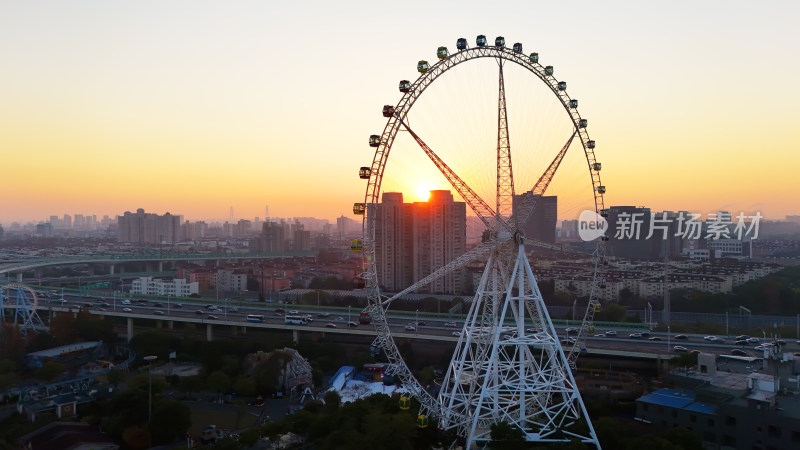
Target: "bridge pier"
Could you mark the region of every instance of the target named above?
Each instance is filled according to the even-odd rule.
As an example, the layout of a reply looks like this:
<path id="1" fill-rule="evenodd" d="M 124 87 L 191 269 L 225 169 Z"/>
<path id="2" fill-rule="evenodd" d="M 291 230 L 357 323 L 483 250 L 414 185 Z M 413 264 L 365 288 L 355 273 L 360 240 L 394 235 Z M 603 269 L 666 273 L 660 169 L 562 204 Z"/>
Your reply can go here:
<path id="1" fill-rule="evenodd" d="M 174 328 L 174 321 L 170 320 L 168 321 L 167 322 L 167 327 L 170 331 L 171 330 Z"/>
<path id="2" fill-rule="evenodd" d="M 18 272 L 16 275 L 16 280 L 18 283 L 22 283 L 23 281 L 23 274 L 22 272 Z"/>
<path id="3" fill-rule="evenodd" d="M 159 329 L 163 328 L 163 321 L 159 319 L 159 320 L 156 321 L 156 328 Z"/>
<path id="4" fill-rule="evenodd" d="M 214 341 L 213 340 L 213 328 L 212 324 L 208 323 L 207 325 L 206 323 L 206 338 L 208 342 Z"/>
<path id="5" fill-rule="evenodd" d="M 241 333 L 242 335 L 246 335 L 247 329 L 247 327 L 246 326 L 242 326 L 241 329 Z"/>
<path id="6" fill-rule="evenodd" d="M 239 327 L 235 326 L 232 327 L 232 332 L 233 336 L 238 336 L 238 331 Z"/>
<path id="7" fill-rule="evenodd" d="M 127 318 L 127 341 L 129 342 L 132 340 L 133 336 L 133 318 Z"/>
<path id="8" fill-rule="evenodd" d="M 158 266 L 158 272 L 163 272 L 163 261 L 159 261 Z"/>
<path id="9" fill-rule="evenodd" d="M 114 273 L 115 275 L 115 265 L 113 264 L 110 265 L 110 270 L 109 274 L 113 275 Z"/>
<path id="10" fill-rule="evenodd" d="M 293 330 L 292 333 L 292 339 L 294 344 L 297 345 L 299 342 L 299 331 L 297 330 Z"/>

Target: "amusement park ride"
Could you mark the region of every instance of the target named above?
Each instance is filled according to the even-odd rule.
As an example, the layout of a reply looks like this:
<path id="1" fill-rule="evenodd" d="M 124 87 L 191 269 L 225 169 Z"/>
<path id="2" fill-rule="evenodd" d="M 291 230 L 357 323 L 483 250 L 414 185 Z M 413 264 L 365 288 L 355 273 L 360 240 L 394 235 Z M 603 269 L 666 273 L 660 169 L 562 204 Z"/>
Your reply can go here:
<path id="1" fill-rule="evenodd" d="M 578 101 L 566 95 L 566 82 L 554 79 L 552 66 L 541 66 L 538 53 L 524 54 L 520 43 L 506 48 L 504 37 L 497 37 L 492 47 L 481 34 L 472 48 L 464 38 L 458 39 L 455 53 L 439 46 L 435 64 L 420 60 L 416 68 L 420 74 L 416 81 L 403 80 L 398 84 L 402 96 L 396 105 L 383 106 L 383 116 L 388 119 L 382 134 L 369 136 L 369 144 L 375 151 L 371 166 L 360 168 L 359 177 L 367 181 L 364 203 L 354 203 L 354 213 L 363 216 L 363 238 L 352 242 L 352 250 L 362 253 L 365 271 L 356 278 L 355 287 L 366 289 L 369 299 L 367 309 L 378 334 L 373 346 L 382 350 L 391 365 L 388 372 L 401 380 L 410 394 L 420 402 L 418 425 L 425 428 L 430 417 L 436 417 L 441 432 L 452 431 L 457 436 L 451 445 L 472 448 L 489 442 L 491 425 L 505 422 L 523 431 L 528 442 L 561 442 L 575 440 L 600 447 L 573 376 L 576 358 L 585 345 L 584 336 L 592 330 L 593 314 L 600 309 L 599 291 L 602 287 L 606 235 L 592 243 L 593 280 L 583 324 L 572 346 L 562 349 L 526 255 L 526 246 L 549 246 L 525 236 L 525 225 L 536 213 L 537 201 L 543 197 L 573 142 L 580 145 L 590 176 L 584 187 L 597 216 L 606 216 L 602 199 L 606 189 L 601 183 L 599 174 L 601 167 L 594 154 L 595 142 L 588 137 L 586 120 L 577 112 Z M 376 209 L 392 148 L 400 131 L 407 132 L 485 227 L 481 243 L 393 296 L 380 293 L 376 255 Z M 412 108 L 426 90 L 452 69 L 460 70 L 480 61 L 497 62 L 497 144 L 489 157 L 497 161 L 490 194 L 478 192 L 447 163 L 410 126 Z M 431 394 L 415 379 L 395 344 L 385 315 L 394 300 L 479 260 L 484 267 L 460 337 L 438 394 Z M 559 118 L 568 121 L 566 141 L 546 168 L 518 196 L 514 175 L 529 168 L 530 160 L 519 157 L 524 152 L 511 152 L 504 69 L 510 66 L 544 88 L 558 104 Z M 409 398 L 402 397 L 401 408 L 409 409 Z M 512 160 L 522 162 L 512 169 Z"/>
<path id="2" fill-rule="evenodd" d="M 22 335 L 27 335 L 28 331 L 34 331 L 47 329 L 36 312 L 38 304 L 38 298 L 36 292 L 29 287 L 22 284 L 11 283 L 3 286 L 0 290 L 0 323 L 5 325 L 7 318 L 10 319 L 11 325 L 17 328 Z"/>

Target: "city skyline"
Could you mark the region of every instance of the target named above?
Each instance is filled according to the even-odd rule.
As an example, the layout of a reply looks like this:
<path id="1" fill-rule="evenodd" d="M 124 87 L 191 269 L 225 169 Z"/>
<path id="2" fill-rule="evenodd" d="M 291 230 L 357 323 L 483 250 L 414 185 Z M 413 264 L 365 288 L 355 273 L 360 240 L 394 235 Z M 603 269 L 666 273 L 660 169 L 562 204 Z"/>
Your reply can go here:
<path id="1" fill-rule="evenodd" d="M 141 208 L 159 214 L 169 212 L 193 221 L 227 217 L 232 206 L 237 219 L 263 217 L 267 203 L 272 217 L 351 217 L 352 202 L 363 201 L 364 185 L 356 170 L 372 161 L 367 137 L 383 129 L 380 107 L 398 100 L 397 80 L 415 78 L 419 59 L 434 61 L 437 46 L 455 47 L 456 38 L 501 35 L 538 53 L 568 82 L 597 146 L 608 205 L 646 205 L 654 210 L 759 212 L 772 221 L 800 213 L 793 194 L 800 185 L 792 171 L 799 160 L 794 147 L 792 106 L 800 100 L 800 62 L 785 56 L 800 51 L 800 39 L 792 21 L 800 6 L 791 2 L 756 5 L 745 2 L 645 4 L 616 1 L 611 4 L 580 3 L 567 14 L 563 5 L 540 2 L 507 2 L 507 8 L 475 10 L 468 1 L 459 8 L 408 2 L 398 18 L 396 6 L 351 1 L 335 4 L 292 5 L 141 2 L 125 5 L 90 2 L 22 2 L 3 5 L 0 27 L 0 150 L 4 156 L 4 188 L 0 193 L 0 223 L 44 221 L 52 214 L 118 215 Z M 401 187 L 410 200 L 421 200 L 420 190 L 450 188 L 432 179 Z"/>

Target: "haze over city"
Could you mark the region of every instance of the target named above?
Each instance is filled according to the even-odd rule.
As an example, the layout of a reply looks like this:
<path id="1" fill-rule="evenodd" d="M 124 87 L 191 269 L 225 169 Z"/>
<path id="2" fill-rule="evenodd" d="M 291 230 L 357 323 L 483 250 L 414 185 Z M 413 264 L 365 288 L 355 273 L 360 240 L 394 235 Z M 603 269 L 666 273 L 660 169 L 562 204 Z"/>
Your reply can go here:
<path id="1" fill-rule="evenodd" d="M 646 205 L 655 210 L 759 212 L 769 220 L 800 213 L 794 193 L 798 190 L 794 107 L 800 100 L 800 63 L 789 55 L 800 53 L 796 24 L 800 6 L 795 2 L 672 2 L 668 4 L 614 1 L 601 3 L 504 2 L 501 8 L 467 0 L 456 6 L 415 2 L 377 4 L 369 2 L 282 4 L 251 2 L 135 2 L 5 2 L 0 12 L 0 140 L 4 166 L 0 202 L 0 223 L 42 221 L 54 214 L 117 215 L 140 208 L 157 213 L 183 214 L 186 219 L 228 218 L 231 206 L 237 218 L 263 217 L 265 204 L 273 217 L 313 216 L 330 219 L 351 214 L 352 202 L 363 201 L 365 187 L 356 170 L 373 159 L 366 137 L 381 132 L 385 123 L 379 109 L 398 100 L 397 81 L 416 78 L 417 60 L 434 61 L 437 46 L 455 47 L 456 38 L 505 35 L 507 42 L 523 42 L 527 51 L 537 51 L 570 85 L 570 93 L 580 99 L 581 116 L 588 117 L 608 190 L 606 205 Z M 423 187 L 424 180 L 405 186 L 408 200 L 421 201 L 420 190 L 449 188 L 434 181 Z"/>

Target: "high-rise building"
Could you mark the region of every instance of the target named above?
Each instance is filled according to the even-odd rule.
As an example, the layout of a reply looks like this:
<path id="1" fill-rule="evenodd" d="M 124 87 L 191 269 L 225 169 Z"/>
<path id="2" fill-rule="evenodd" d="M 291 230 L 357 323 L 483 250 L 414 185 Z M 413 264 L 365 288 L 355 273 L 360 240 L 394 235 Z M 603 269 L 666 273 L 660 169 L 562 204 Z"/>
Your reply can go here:
<path id="1" fill-rule="evenodd" d="M 286 238 L 286 231 L 283 224 L 272 222 L 264 222 L 262 226 L 262 231 L 258 241 L 258 252 L 282 252 L 286 251 L 286 246 L 285 242 Z"/>
<path id="2" fill-rule="evenodd" d="M 118 216 L 118 241 L 135 244 L 176 243 L 181 240 L 181 226 L 182 216 L 167 213 L 162 216 L 150 213 L 145 213 L 143 208 L 139 208 L 136 213 L 125 212 L 123 216 Z"/>
<path id="3" fill-rule="evenodd" d="M 390 291 L 399 291 L 413 283 L 412 204 L 403 202 L 403 193 L 387 192 L 382 194 L 382 202 L 375 205 L 375 243 L 376 265 L 378 273 L 378 279 L 383 288 Z"/>
<path id="4" fill-rule="evenodd" d="M 412 216 L 413 224 L 413 277 L 415 282 L 423 278 L 466 252 L 466 204 L 462 202 L 455 202 L 451 192 L 447 190 L 432 190 L 428 202 L 417 202 L 413 204 Z M 464 293 L 467 289 L 467 282 L 466 271 L 461 268 L 450 272 L 431 283 L 427 290 L 436 293 Z"/>
<path id="5" fill-rule="evenodd" d="M 557 200 L 557 196 L 538 196 L 535 207 L 528 219 L 528 221 L 524 228 L 524 232 L 526 237 L 534 240 L 554 244 L 556 240 L 556 229 L 558 213 Z M 517 208 L 521 203 L 523 195 L 516 195 L 513 202 L 514 208 Z"/>
<path id="6" fill-rule="evenodd" d="M 427 202 L 403 203 L 402 193 L 383 193 L 382 202 L 371 206 L 375 219 L 375 238 L 376 262 L 379 283 L 388 291 L 398 291 L 425 277 L 437 269 L 445 265 L 466 251 L 466 205 L 462 202 L 455 202 L 449 190 L 430 191 L 430 197 Z M 465 270 L 456 270 L 437 280 L 419 291 L 439 293 L 463 293 L 469 289 Z"/>

